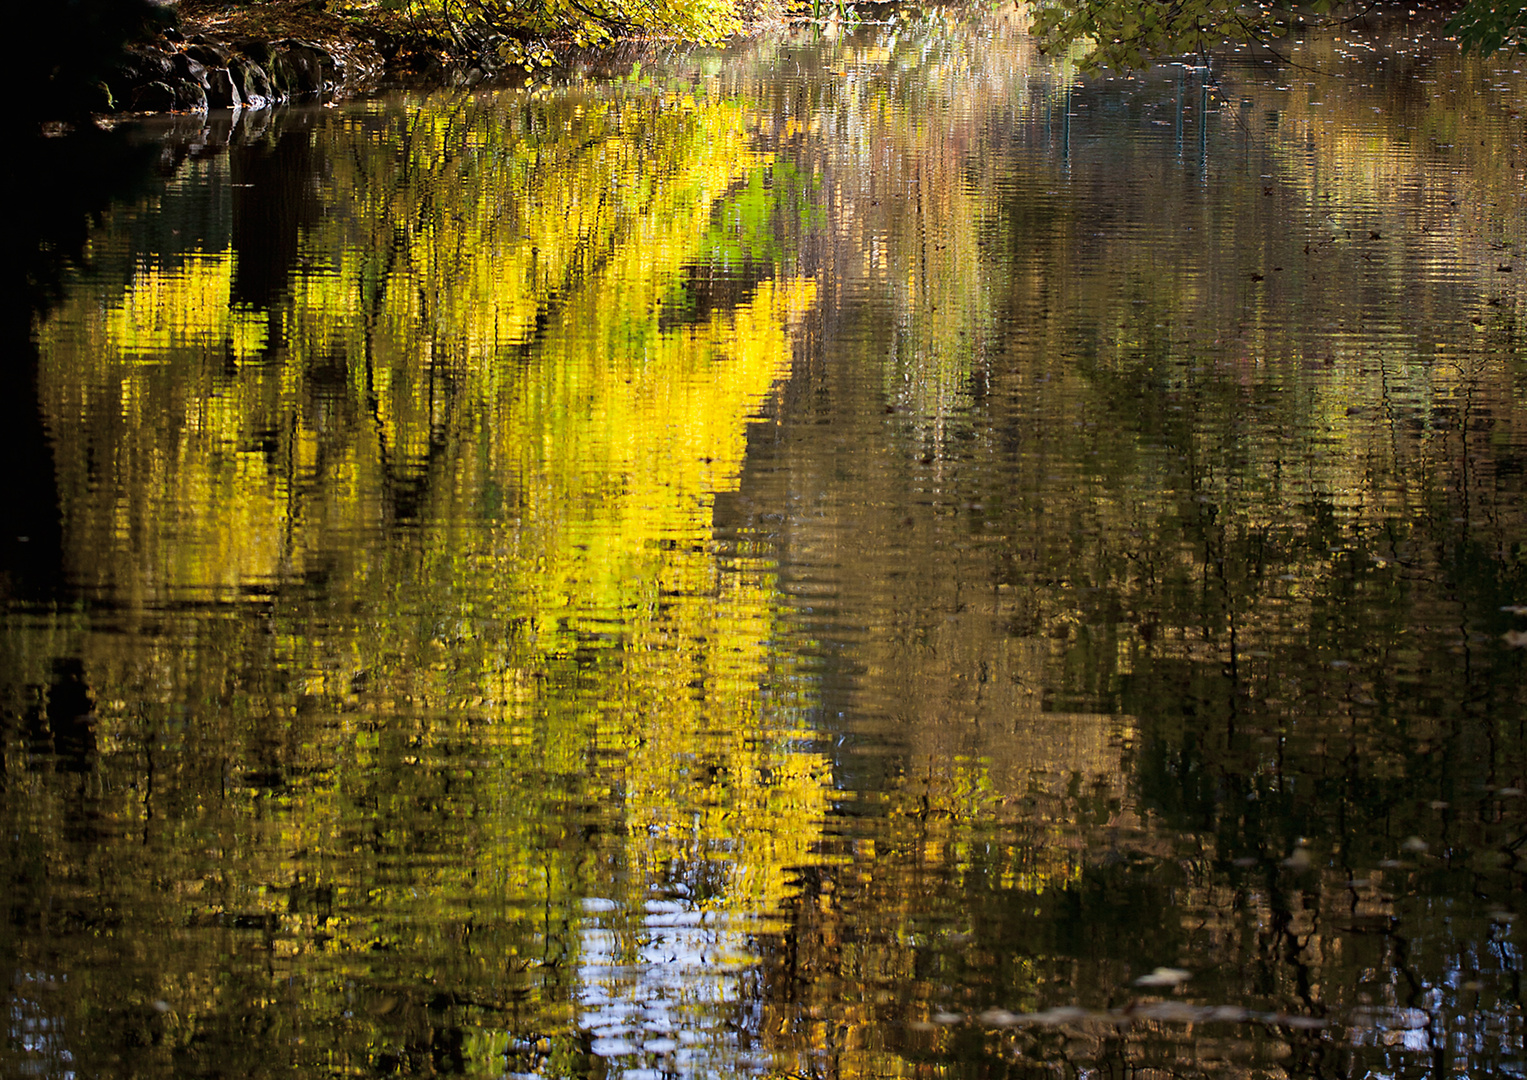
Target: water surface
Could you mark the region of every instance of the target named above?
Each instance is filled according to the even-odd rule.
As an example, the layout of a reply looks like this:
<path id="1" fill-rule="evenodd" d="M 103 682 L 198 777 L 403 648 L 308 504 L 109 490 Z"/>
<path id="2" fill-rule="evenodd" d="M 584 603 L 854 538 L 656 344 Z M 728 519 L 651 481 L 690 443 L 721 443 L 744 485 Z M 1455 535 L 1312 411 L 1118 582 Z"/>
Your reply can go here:
<path id="1" fill-rule="evenodd" d="M 1309 35 L 1282 61 L 1239 56 L 1090 81 L 1037 54 L 1014 13 L 891 21 L 592 66 L 536 87 L 407 93 L 337 108 L 216 118 L 150 134 L 155 174 L 110 204 L 32 317 L 29 378 L 6 384 L 27 469 L 7 480 L 23 532 L 6 538 L 0 679 L 7 1074 L 50 1076 L 684 1075 L 1486 1076 L 1527 1072 L 1516 921 L 1524 881 L 1525 428 L 1523 78 L 1510 61 L 1461 59 L 1421 20 Z"/>

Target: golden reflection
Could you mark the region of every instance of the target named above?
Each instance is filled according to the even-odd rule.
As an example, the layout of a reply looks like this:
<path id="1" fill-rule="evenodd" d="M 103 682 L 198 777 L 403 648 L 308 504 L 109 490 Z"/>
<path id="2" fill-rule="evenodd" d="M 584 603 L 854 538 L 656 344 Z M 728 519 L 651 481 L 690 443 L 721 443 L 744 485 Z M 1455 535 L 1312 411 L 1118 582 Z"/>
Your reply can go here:
<path id="1" fill-rule="evenodd" d="M 1356 1017 L 1419 985 L 1459 1016 L 1457 987 L 1511 976 L 1482 952 L 1514 846 L 1520 675 L 1497 643 L 1520 530 L 1514 278 L 1481 262 L 1460 273 L 1430 230 L 1481 236 L 1519 212 L 1516 166 L 1484 161 L 1473 136 L 1504 152 L 1507 127 L 1459 123 L 1465 177 L 1510 210 L 1457 222 L 1432 194 L 1400 212 L 1374 205 L 1386 189 L 1421 191 L 1442 174 L 1404 117 L 1373 119 L 1373 87 L 1352 83 L 1319 104 L 1248 86 L 1248 110 L 1280 117 L 1265 133 L 1222 111 L 1176 118 L 1215 126 L 1202 162 L 1171 145 L 1173 91 L 1080 89 L 989 20 L 966 34 L 894 27 L 793 49 L 810 78 L 737 70 L 695 85 L 437 98 L 336 114 L 314 138 L 344 148 L 306 179 L 327 211 L 293 223 L 295 271 L 257 308 L 234 246 L 128 267 L 118 285 L 82 285 L 38 331 L 73 577 L 119 624 L 77 613 L 10 627 L 11 712 L 36 718 L 81 678 L 91 689 L 95 772 L 8 770 L 6 812 L 39 841 L 16 876 L 57 872 L 58 911 L 109 894 L 116 921 L 73 955 L 81 994 L 99 996 L 124 949 L 146 957 L 174 929 L 177 971 L 149 964 L 130 1002 L 171 1053 L 197 1046 L 198 1026 L 276 1008 L 352 1071 L 443 1070 L 442 1031 L 460 1036 L 464 1071 L 586 1075 L 634 1055 L 638 1007 L 708 1019 L 712 1064 L 829 1076 L 1152 1067 L 1206 1048 L 1273 1076 L 1308 1066 L 1325 1036 L 1274 1021 L 1209 1033 L 1154 1016 L 1119 1025 L 1155 966 L 1193 967 L 1177 1002 Z M 756 195 L 755 217 L 814 259 L 747 248 L 732 223 Z M 750 426 L 788 379 L 757 468 L 744 469 Z M 1092 1009 L 1085 1023 L 982 1021 L 1059 1006 Z M 71 842 L 87 798 L 114 842 Z M 716 502 L 735 493 L 738 545 L 718 540 Z M 1458 845 L 1458 871 L 1403 839 Z M 755 960 L 762 982 L 732 999 Z"/>
<path id="2" fill-rule="evenodd" d="M 171 265 L 138 264 L 122 286 L 79 287 L 39 328 L 45 409 L 56 437 L 70 575 L 91 594 L 120 605 L 139 638 L 79 630 L 101 751 L 121 764 L 167 755 L 149 790 L 136 783 L 105 798 L 105 815 L 152 846 L 166 892 L 127 890 L 120 901 L 140 925 L 269 925 L 275 963 L 293 978 L 376 979 L 375 952 L 432 963 L 451 927 L 483 922 L 502 950 L 493 960 L 545 1031 L 564 1041 L 577 1033 L 571 970 L 532 954 L 579 949 L 578 898 L 604 896 L 638 917 L 653 895 L 672 896 L 710 921 L 711 949 L 747 956 L 746 940 L 793 896 L 795 869 L 815 861 L 831 777 L 825 756 L 804 749 L 803 704 L 770 646 L 784 633 L 771 559 L 722 557 L 713 538 L 715 496 L 737 489 L 749 426 L 789 371 L 802 324 L 817 302 L 814 278 L 772 271 L 723 302 L 684 309 L 685 268 L 702 261 L 717 202 L 772 164 L 754 146 L 752 114 L 735 100 L 632 89 L 624 94 L 445 100 L 338 116 L 320 137 L 385 136 L 350 143 L 314 181 L 327 212 L 298 226 L 296 266 L 268 311 L 239 306 L 239 253 L 198 251 Z M 189 636 L 164 627 L 173 604 L 232 600 L 264 607 L 264 617 L 204 615 Z M 156 991 L 186 1010 L 205 992 L 166 984 Z M 369 1006 L 385 1017 L 407 1006 L 386 996 Z M 193 707 L 193 726 L 163 725 Z"/>

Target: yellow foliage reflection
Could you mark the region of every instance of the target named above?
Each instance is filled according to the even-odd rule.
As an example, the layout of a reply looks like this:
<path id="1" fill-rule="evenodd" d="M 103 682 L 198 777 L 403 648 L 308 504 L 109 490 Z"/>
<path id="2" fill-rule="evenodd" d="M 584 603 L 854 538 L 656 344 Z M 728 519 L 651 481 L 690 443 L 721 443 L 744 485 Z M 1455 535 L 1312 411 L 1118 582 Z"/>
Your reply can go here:
<path id="1" fill-rule="evenodd" d="M 265 152 L 277 160 L 290 139 L 338 140 L 346 149 L 306 180 L 321 211 L 291 221 L 296 261 L 263 309 L 242 300 L 258 270 L 234 244 L 81 284 L 39 329 L 43 401 L 56 438 L 69 574 L 86 593 L 120 607 L 143 631 L 135 647 L 78 626 L 105 754 L 123 759 L 173 749 L 170 788 L 205 809 L 158 826 L 159 872 L 171 887 L 123 897 L 144 925 L 258 917 L 280 928 L 282 964 L 294 973 L 331 972 L 328 992 L 376 970 L 371 953 L 439 957 L 446 927 L 491 922 L 505 970 L 546 1031 L 576 1025 L 566 967 L 528 954 L 580 948 L 579 897 L 613 901 L 637 930 L 651 895 L 668 896 L 714 920 L 710 949 L 731 954 L 792 895 L 792 869 L 814 861 L 831 778 L 825 756 L 802 749 L 801 705 L 768 647 L 784 630 L 770 562 L 721 553 L 714 539 L 714 498 L 738 487 L 750 424 L 788 373 L 801 323 L 816 303 L 816 281 L 775 267 L 714 303 L 685 305 L 686 275 L 710 256 L 704 245 L 719 200 L 772 164 L 753 148 L 753 119 L 735 100 L 630 91 L 401 103 L 325 119 L 331 128 L 279 136 Z M 211 739 L 250 777 L 270 758 L 275 795 L 208 793 L 200 740 Z M 263 618 L 195 616 L 192 634 L 161 628 L 166 610 L 255 600 Z M 206 865 L 197 819 L 214 820 L 237 855 L 231 868 Z M 152 801 L 122 797 L 117 819 L 154 834 Z M 195 704 L 195 735 L 169 736 L 157 718 Z"/>

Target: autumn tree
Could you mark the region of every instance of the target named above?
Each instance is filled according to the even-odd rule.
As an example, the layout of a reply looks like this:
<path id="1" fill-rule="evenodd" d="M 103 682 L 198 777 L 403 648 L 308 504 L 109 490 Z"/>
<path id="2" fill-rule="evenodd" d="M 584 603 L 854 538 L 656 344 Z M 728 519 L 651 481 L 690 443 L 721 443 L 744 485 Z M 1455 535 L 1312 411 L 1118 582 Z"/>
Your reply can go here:
<path id="1" fill-rule="evenodd" d="M 1139 3 L 1134 0 L 1037 0 L 1032 30 L 1046 52 L 1076 51 L 1079 68 L 1125 70 L 1141 68 L 1156 60 L 1206 53 L 1228 42 L 1271 45 L 1305 19 L 1330 13 L 1337 5 L 1330 0 L 1297 5 L 1269 0 L 1241 3 L 1236 0 L 1180 0 Z M 1520 49 L 1527 30 L 1527 0 L 1469 0 L 1447 24 L 1447 31 L 1455 36 L 1464 49 L 1486 55 L 1501 49 Z"/>
<path id="2" fill-rule="evenodd" d="M 545 40 L 568 41 L 580 46 L 605 44 L 620 36 L 637 35 L 662 36 L 692 41 L 715 41 L 742 30 L 750 8 L 760 6 L 747 0 L 402 0 L 417 25 L 431 27 L 445 35 L 459 51 L 490 61 L 531 67 L 551 60 Z"/>

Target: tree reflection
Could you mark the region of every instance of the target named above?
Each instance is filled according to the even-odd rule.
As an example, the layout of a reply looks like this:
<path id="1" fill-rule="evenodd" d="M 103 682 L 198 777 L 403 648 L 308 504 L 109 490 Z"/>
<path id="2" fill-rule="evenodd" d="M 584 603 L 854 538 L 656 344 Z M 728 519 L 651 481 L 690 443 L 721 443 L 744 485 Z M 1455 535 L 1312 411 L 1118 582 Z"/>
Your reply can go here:
<path id="1" fill-rule="evenodd" d="M 1472 66 L 1418 98 L 1373 67 L 1351 83 L 1290 86 L 1221 71 L 1233 108 L 1180 90 L 1177 73 L 1086 86 L 1035 59 L 1013 11 L 966 23 L 897 24 L 759 44 L 756 67 L 702 56 L 673 79 L 380 104 L 314 121 L 300 188 L 320 209 L 289 229 L 273 288 L 244 296 L 239 199 L 205 244 L 139 260 L 126 240 L 232 176 L 218 156 L 188 165 L 155 201 L 119 205 L 97 238 L 99 263 L 37 329 L 76 609 L 7 619 L 5 818 L 19 912 L 6 943 L 17 1023 L 80 1059 L 146 1045 L 146 1072 L 263 1045 L 301 1070 L 593 1074 L 605 1068 L 872 1075 L 1185 1071 L 1195 1075 L 1322 1075 L 1504 1068 L 1520 1039 L 1511 920 L 1523 826 L 1519 622 L 1518 294 L 1505 271 L 1523 210 L 1508 124 Z"/>
<path id="2" fill-rule="evenodd" d="M 845 310 L 894 314 L 896 345 L 846 320 L 831 326 L 813 382 L 787 402 L 785 430 L 756 452 L 759 505 L 801 505 L 776 531 L 815 635 L 839 645 L 822 685 L 841 781 L 855 793 L 837 830 L 848 864 L 812 873 L 768 980 L 772 1030 L 800 1068 L 824 1074 L 1100 1070 L 1178 1068 L 1189 1053 L 1203 1075 L 1489 1069 L 1515 1052 L 1508 913 L 1516 889 L 1521 720 L 1516 657 L 1501 640 L 1522 583 L 1508 523 L 1519 513 L 1512 348 L 1482 329 L 1521 307 L 1484 238 L 1522 215 L 1512 180 L 1486 181 L 1509 130 L 1479 113 L 1443 147 L 1414 147 L 1409 133 L 1453 110 L 1405 95 L 1372 65 L 1373 88 L 1311 81 L 1304 96 L 1221 74 L 1243 103 L 1232 118 L 1212 108 L 1180 117 L 1205 154 L 1179 161 L 1172 77 L 1073 91 L 1070 118 L 965 99 L 905 116 L 944 152 L 924 165 L 917 138 L 878 131 L 826 183 L 851 193 L 835 216 L 863 231 L 833 252 L 832 277 L 869 298 Z M 1491 196 L 1462 214 L 1457 169 L 1477 160 Z M 1135 980 L 1163 964 L 1193 972 L 1167 999 Z M 1451 96 L 1479 72 L 1469 68 L 1438 83 Z M 896 202 L 897 222 L 874 227 L 880 201 Z M 899 329 L 919 317 L 931 330 L 921 343 Z"/>
<path id="3" fill-rule="evenodd" d="M 715 549 L 710 506 L 737 483 L 747 426 L 782 377 L 816 285 L 727 225 L 773 167 L 752 145 L 749 112 L 733 99 L 664 95 L 636 86 L 610 94 L 397 103 L 269 134 L 273 150 L 235 153 L 234 183 L 262 183 L 242 157 L 284 162 L 271 176 L 308 209 L 281 225 L 244 216 L 252 201 L 234 197 L 229 243 L 86 278 L 39 328 L 45 416 L 58 441 L 69 573 L 89 612 L 16 629 L 7 684 L 16 707 L 50 719 L 53 743 L 20 748 L 7 813 L 38 854 L 58 851 L 84 923 L 54 931 L 70 942 L 70 982 L 67 1052 L 81 1062 L 143 1038 L 163 1059 L 225 1054 L 255 1017 L 276 1018 L 269 1046 L 329 1028 L 354 1068 L 490 1069 L 505 1053 L 576 1072 L 594 1049 L 591 993 L 641 998 L 669 992 L 651 979 L 620 989 L 636 943 L 678 919 L 675 947 L 704 957 L 716 994 L 674 997 L 672 1024 L 692 1027 L 731 1007 L 749 926 L 779 910 L 824 818 L 826 763 L 808 749 L 790 667 L 765 652 L 781 631 L 768 560 Z M 21 762 L 78 757 L 60 721 L 74 686 L 88 687 L 101 758 L 85 792 L 72 795 Z M 770 261 L 745 292 L 669 317 L 682 282 L 729 249 Z M 175 177 L 166 198 L 223 182 L 226 158 L 207 158 Z M 163 212 L 148 201 L 118 209 L 100 244 Z M 110 900 L 112 940 L 89 946 L 76 936 L 102 917 L 85 889 Z M 126 959 L 166 933 L 176 940 L 175 967 Z M 120 970 L 127 985 L 96 1022 L 81 1012 Z M 41 871 L 17 850 L 15 886 L 35 898 Z M 70 840 L 76 798 L 99 844 Z M 249 272 L 244 247 L 273 229 L 279 234 Z M 82 658 L 50 684 L 41 667 L 55 654 Z M 231 955 L 263 956 L 267 977 L 254 979 Z M 11 941 L 14 970 L 33 971 L 25 943 Z"/>

